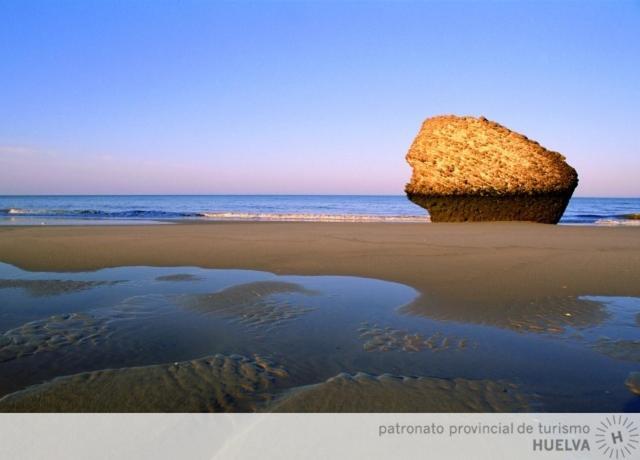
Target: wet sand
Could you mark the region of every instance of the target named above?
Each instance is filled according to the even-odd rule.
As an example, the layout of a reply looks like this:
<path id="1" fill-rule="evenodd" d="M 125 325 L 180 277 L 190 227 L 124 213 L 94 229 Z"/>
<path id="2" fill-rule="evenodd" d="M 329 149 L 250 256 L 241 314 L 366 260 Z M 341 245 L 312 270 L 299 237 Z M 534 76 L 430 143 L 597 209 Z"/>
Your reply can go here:
<path id="1" fill-rule="evenodd" d="M 377 278 L 409 285 L 424 294 L 410 306 L 412 314 L 427 312 L 432 318 L 453 319 L 459 316 L 510 328 L 528 328 L 522 318 L 541 316 L 537 306 L 545 299 L 566 299 L 571 305 L 578 296 L 640 296 L 640 229 L 564 226 L 517 223 L 434 224 L 232 222 L 215 222 L 155 226 L 65 227 L 0 227 L 0 260 L 28 270 L 49 271 L 80 271 L 119 266 L 191 266 L 263 270 L 279 274 L 314 275 L 346 275 Z M 594 306 L 587 303 L 575 309 L 573 319 L 580 322 L 598 321 L 602 313 Z M 568 320 L 556 316 L 547 320 L 554 329 L 560 327 Z"/>
<path id="2" fill-rule="evenodd" d="M 387 374 L 377 376 L 360 373 L 354 375 L 342 373 L 319 384 L 283 389 L 289 376 L 287 370 L 259 357 L 216 355 L 195 360 L 152 366 L 102 370 L 61 377 L 8 395 L 0 399 L 0 412 L 265 412 L 520 412 L 530 409 L 528 397 L 520 393 L 515 385 L 498 381 L 396 376 Z"/>

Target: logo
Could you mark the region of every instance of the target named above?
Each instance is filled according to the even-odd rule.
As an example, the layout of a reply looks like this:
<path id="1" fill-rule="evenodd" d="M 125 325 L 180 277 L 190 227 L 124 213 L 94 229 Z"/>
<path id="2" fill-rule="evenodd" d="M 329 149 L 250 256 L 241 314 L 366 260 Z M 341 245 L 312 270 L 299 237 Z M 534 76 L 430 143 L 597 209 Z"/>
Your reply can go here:
<path id="1" fill-rule="evenodd" d="M 596 441 L 596 445 L 602 454 L 611 459 L 624 459 L 640 452 L 640 433 L 637 426 L 627 417 L 620 415 L 617 416 L 613 415 L 605 418 L 596 429 L 595 433 Z"/>

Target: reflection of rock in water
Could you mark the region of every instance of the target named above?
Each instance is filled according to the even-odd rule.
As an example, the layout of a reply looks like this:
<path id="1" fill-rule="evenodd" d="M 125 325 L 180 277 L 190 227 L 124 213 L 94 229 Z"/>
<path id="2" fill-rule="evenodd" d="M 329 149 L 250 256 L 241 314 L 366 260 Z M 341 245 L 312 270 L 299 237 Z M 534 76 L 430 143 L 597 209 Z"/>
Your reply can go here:
<path id="1" fill-rule="evenodd" d="M 40 297 L 51 296 L 74 293 L 90 289 L 101 286 L 110 286 L 124 281 L 87 281 L 65 280 L 34 280 L 12 279 L 0 279 L 0 289 L 13 288 L 21 288 L 26 290 L 32 297 Z"/>
<path id="2" fill-rule="evenodd" d="M 584 328 L 601 324 L 608 316 L 605 307 L 599 302 L 571 297 L 553 297 L 535 299 L 526 304 L 501 305 L 499 304 L 479 306 L 471 303 L 465 306 L 455 305 L 438 305 L 429 303 L 428 307 L 423 297 L 401 308 L 401 312 L 436 319 L 447 320 L 496 326 L 522 332 L 530 332 L 559 334 L 564 332 L 566 327 L 577 328 Z"/>
<path id="3" fill-rule="evenodd" d="M 151 295 L 133 297 L 108 309 L 98 309 L 85 313 L 72 313 L 55 315 L 39 320 L 32 321 L 0 334 L 0 362 L 8 361 L 43 352 L 54 351 L 67 346 L 80 346 L 85 347 L 97 345 L 109 337 L 112 324 L 117 321 L 160 315 L 163 311 L 163 297 Z"/>
<path id="4" fill-rule="evenodd" d="M 343 373 L 322 383 L 293 389 L 288 391 L 266 410 L 277 412 L 502 412 L 525 411 L 528 407 L 526 399 L 517 392 L 514 385 L 496 381 L 455 379 L 451 380 L 421 377 L 416 378 L 385 375 L 373 376 L 362 373 L 351 375 Z"/>
<path id="5" fill-rule="evenodd" d="M 592 346 L 597 351 L 615 359 L 629 361 L 640 362 L 640 340 L 615 340 L 607 338 L 601 338 L 595 342 Z"/>
<path id="6" fill-rule="evenodd" d="M 243 284 L 234 286 L 215 293 L 202 295 L 191 295 L 186 297 L 185 305 L 190 309 L 204 313 L 212 313 L 234 318 L 242 324 L 249 326 L 255 326 L 278 325 L 284 322 L 295 319 L 311 311 L 311 308 L 293 304 L 283 298 L 283 295 L 299 294 L 312 295 L 316 293 L 297 284 L 285 282 L 264 281 Z"/>
<path id="7" fill-rule="evenodd" d="M 625 384 L 630 391 L 636 395 L 640 396 L 640 372 L 631 372 L 625 381 Z"/>
<path id="8" fill-rule="evenodd" d="M 42 320 L 33 321 L 5 332 L 0 337 L 0 362 L 7 361 L 42 352 L 53 351 L 69 345 L 82 345 L 86 346 L 95 345 L 100 338 L 106 333 L 106 322 L 102 319 L 80 313 L 73 313 L 52 316 Z"/>
<path id="9" fill-rule="evenodd" d="M 254 411 L 258 405 L 270 399 L 268 392 L 289 376 L 286 370 L 260 357 L 251 359 L 236 355 L 228 356 L 218 355 L 170 364 L 95 371 L 63 377 L 10 394 L 0 400 L 0 411 L 11 412 L 235 412 Z"/>
<path id="10" fill-rule="evenodd" d="M 159 276 L 154 279 L 157 281 L 178 282 L 197 281 L 203 279 L 191 274 L 174 274 L 172 275 L 167 275 Z"/>
<path id="11" fill-rule="evenodd" d="M 427 350 L 437 351 L 451 349 L 463 349 L 470 345 L 466 338 L 458 338 L 451 336 L 446 336 L 439 332 L 427 337 L 419 333 L 411 333 L 405 330 L 400 330 L 389 327 L 382 328 L 375 325 L 370 325 L 365 322 L 359 330 L 361 339 L 365 340 L 363 347 L 365 351 L 372 352 L 381 352 L 401 350 L 407 352 L 416 352 Z"/>

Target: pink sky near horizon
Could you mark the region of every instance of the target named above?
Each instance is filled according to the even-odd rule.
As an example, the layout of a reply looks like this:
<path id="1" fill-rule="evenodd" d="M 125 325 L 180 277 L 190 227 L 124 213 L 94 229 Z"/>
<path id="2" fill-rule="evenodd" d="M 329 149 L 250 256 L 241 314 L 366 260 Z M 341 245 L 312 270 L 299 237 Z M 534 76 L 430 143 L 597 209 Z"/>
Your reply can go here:
<path id="1" fill-rule="evenodd" d="M 0 162 L 2 182 L 2 194 L 247 194 L 362 194 L 401 195 L 412 171 L 404 161 L 404 152 L 398 152 L 394 171 L 383 164 L 358 164 L 348 159 L 342 166 L 316 159 L 308 164 L 301 162 L 279 168 L 270 167 L 268 160 L 253 162 L 243 161 L 235 165 L 216 166 L 215 161 L 151 159 L 130 157 L 124 160 L 106 155 L 87 156 L 80 158 L 14 147 L 10 149 L 0 147 Z M 637 172 L 611 162 L 596 170 L 590 169 L 580 170 L 579 161 L 569 161 L 579 172 L 580 183 L 575 196 L 604 197 L 608 196 L 639 197 Z M 354 177 L 353 171 L 361 168 L 362 173 Z M 611 177 L 617 178 L 612 184 Z"/>

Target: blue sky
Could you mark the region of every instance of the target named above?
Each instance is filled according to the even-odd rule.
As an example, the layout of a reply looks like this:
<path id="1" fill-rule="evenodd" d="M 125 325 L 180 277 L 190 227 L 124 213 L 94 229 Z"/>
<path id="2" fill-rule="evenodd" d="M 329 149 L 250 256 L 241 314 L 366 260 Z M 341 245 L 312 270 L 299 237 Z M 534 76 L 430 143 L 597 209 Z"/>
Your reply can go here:
<path id="1" fill-rule="evenodd" d="M 403 158 L 423 119 L 438 114 L 484 115 L 563 153 L 580 174 L 579 196 L 640 196 L 640 2 L 324 2 L 54 1 L 2 0 L 0 10 L 0 194 L 97 193 L 363 193 L 400 194 L 411 173 Z"/>

